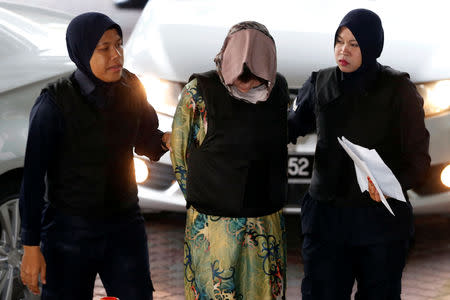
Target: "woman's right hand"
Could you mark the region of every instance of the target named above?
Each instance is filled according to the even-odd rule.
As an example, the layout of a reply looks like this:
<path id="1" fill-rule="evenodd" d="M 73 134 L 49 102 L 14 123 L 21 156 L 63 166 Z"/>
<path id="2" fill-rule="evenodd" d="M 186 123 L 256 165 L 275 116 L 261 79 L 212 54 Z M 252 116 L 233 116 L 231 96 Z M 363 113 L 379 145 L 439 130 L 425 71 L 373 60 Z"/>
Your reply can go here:
<path id="1" fill-rule="evenodd" d="M 46 285 L 46 263 L 39 246 L 24 246 L 24 254 L 22 259 L 21 270 L 21 278 L 24 285 L 26 285 L 33 294 L 38 295 L 40 292 L 38 283 L 40 274 L 42 283 Z"/>
<path id="2" fill-rule="evenodd" d="M 370 178 L 371 177 L 367 177 L 368 181 L 368 188 L 370 196 L 373 200 L 377 202 L 381 202 L 381 199 L 379 194 L 374 184 Z M 383 196 L 387 199 L 388 197 L 385 195 Z"/>
<path id="3" fill-rule="evenodd" d="M 171 132 L 165 132 L 162 137 L 162 141 L 163 149 L 166 150 L 172 151 L 171 144 Z M 165 146 L 166 149 L 164 149 Z"/>

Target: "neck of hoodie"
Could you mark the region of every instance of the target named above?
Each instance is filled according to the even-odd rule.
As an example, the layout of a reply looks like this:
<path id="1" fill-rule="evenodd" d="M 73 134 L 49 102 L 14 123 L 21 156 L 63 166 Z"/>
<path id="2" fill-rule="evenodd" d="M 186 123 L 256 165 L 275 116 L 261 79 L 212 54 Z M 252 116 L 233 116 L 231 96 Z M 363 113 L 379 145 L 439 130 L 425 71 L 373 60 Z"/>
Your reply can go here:
<path id="1" fill-rule="evenodd" d="M 114 99 L 118 86 L 120 86 L 122 78 L 118 81 L 114 82 L 105 82 L 99 79 L 91 72 L 87 74 L 79 69 L 75 73 L 75 78 L 78 82 L 80 86 L 82 94 L 92 103 L 99 108 L 103 108 Z"/>
<path id="2" fill-rule="evenodd" d="M 364 62 L 356 71 L 350 73 L 340 72 L 341 73 L 339 85 L 343 93 L 355 95 L 359 95 L 367 93 L 367 92 L 373 84 L 375 80 L 378 69 L 378 64 L 375 59 L 368 62 Z"/>

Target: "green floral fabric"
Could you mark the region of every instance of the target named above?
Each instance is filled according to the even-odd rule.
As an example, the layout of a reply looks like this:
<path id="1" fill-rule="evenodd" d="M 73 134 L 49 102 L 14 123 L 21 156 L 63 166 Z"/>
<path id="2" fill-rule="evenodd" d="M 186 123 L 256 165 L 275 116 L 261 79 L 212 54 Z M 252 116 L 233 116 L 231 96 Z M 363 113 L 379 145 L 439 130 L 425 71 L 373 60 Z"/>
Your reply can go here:
<path id="1" fill-rule="evenodd" d="M 258 299 L 284 299 L 286 287 L 286 246 L 284 218 L 281 211 L 267 216 L 252 218 L 235 218 L 211 216 L 203 214 L 190 207 L 187 212 L 184 251 L 184 269 L 185 295 L 187 300 L 200 299 L 204 300 L 215 299 L 221 300 L 230 299 L 249 300 Z"/>

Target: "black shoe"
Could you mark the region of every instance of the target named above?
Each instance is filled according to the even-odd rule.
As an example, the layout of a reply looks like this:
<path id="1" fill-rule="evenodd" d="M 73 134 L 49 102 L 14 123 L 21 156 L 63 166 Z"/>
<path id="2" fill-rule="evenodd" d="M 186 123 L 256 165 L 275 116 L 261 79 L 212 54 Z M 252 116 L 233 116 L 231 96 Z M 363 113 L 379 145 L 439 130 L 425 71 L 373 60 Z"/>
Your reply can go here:
<path id="1" fill-rule="evenodd" d="M 114 0 L 114 4 L 119 8 L 144 8 L 148 0 Z"/>

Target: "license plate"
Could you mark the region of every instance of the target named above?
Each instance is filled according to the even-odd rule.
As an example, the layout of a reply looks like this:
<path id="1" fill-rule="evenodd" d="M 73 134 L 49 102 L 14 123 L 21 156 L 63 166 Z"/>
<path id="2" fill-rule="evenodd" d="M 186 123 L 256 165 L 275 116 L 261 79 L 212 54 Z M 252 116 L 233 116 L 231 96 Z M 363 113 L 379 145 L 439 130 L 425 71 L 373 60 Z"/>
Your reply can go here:
<path id="1" fill-rule="evenodd" d="M 288 184 L 295 184 L 310 183 L 311 178 L 313 169 L 314 155 L 308 155 L 290 154 L 288 157 Z"/>

